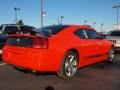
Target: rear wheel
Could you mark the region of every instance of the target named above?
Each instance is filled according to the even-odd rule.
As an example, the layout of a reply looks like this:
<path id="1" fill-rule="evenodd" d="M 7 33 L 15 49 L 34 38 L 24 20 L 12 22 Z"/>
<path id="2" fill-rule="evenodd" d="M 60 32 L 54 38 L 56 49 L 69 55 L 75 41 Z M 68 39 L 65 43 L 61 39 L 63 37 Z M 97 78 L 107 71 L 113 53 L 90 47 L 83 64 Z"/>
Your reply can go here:
<path id="1" fill-rule="evenodd" d="M 109 53 L 108 57 L 109 55 L 109 57 L 108 61 L 111 62 L 113 62 L 113 60 L 115 56 L 114 48 L 111 48 L 109 51 L 108 55 Z"/>
<path id="2" fill-rule="evenodd" d="M 77 71 L 78 61 L 78 57 L 77 53 L 72 51 L 68 51 L 65 55 L 63 61 L 63 62 L 59 71 L 58 70 L 58 75 L 63 78 L 68 79 L 72 78 L 76 73 Z"/>

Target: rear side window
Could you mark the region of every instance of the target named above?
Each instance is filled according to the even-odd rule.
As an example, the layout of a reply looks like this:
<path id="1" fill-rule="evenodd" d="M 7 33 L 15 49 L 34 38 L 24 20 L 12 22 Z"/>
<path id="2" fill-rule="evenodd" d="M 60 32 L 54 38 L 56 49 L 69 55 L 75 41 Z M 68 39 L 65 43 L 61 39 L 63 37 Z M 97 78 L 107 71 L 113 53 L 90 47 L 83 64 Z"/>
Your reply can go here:
<path id="1" fill-rule="evenodd" d="M 86 30 L 87 35 L 89 39 L 95 39 L 99 38 L 99 34 L 94 30 Z"/>
<path id="2" fill-rule="evenodd" d="M 18 27 L 14 26 L 6 26 L 3 32 L 3 33 L 8 34 L 15 34 L 17 30 L 18 31 L 19 30 Z"/>
<path id="3" fill-rule="evenodd" d="M 75 31 L 74 34 L 83 39 L 87 38 L 86 37 L 84 31 L 80 29 L 79 29 Z"/>

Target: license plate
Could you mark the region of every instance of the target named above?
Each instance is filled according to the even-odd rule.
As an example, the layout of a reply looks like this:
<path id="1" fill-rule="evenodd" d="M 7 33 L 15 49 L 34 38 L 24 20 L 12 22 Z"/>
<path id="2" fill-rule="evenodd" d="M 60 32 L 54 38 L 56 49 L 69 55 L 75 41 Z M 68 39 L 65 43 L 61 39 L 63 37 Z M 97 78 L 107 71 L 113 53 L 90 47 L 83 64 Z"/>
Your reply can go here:
<path id="1" fill-rule="evenodd" d="M 0 54 L 2 54 L 2 50 L 0 50 Z"/>

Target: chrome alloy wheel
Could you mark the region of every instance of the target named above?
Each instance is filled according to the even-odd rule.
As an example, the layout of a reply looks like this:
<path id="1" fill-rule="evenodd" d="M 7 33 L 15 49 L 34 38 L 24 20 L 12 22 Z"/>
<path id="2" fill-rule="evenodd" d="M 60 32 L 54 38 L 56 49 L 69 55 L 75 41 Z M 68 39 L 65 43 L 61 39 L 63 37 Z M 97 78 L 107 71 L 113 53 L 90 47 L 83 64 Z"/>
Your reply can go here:
<path id="1" fill-rule="evenodd" d="M 77 63 L 76 56 L 73 54 L 69 55 L 68 55 L 65 60 L 64 66 L 64 70 L 67 77 L 71 77 L 74 76 L 77 70 Z"/>
<path id="2" fill-rule="evenodd" d="M 57 73 L 58 76 L 65 79 L 70 79 L 76 74 L 78 66 L 78 62 L 79 58 L 78 53 L 74 51 L 70 51 L 66 52 L 63 58 L 63 60 L 61 64 L 60 68 Z"/>
<path id="3" fill-rule="evenodd" d="M 109 52 L 109 61 L 112 62 L 113 62 L 114 57 L 115 55 L 114 56 L 114 51 L 112 47 Z"/>

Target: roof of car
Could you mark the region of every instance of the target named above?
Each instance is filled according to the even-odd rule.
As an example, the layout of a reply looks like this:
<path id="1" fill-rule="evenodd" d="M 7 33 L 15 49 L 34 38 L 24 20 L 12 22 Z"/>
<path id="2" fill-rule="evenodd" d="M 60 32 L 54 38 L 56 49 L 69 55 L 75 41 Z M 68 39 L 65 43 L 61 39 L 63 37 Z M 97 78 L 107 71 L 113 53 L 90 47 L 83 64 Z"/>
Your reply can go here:
<path id="1" fill-rule="evenodd" d="M 87 27 L 91 28 L 91 26 L 89 25 L 78 25 L 74 24 L 76 25 L 70 24 L 72 25 L 68 24 L 69 25 L 65 24 L 60 24 L 58 25 L 47 25 L 50 26 L 69 26 L 67 27 L 72 26 L 76 26 Z"/>
<path id="2" fill-rule="evenodd" d="M 0 26 L 31 26 L 29 25 L 23 25 L 11 24 L 1 24 Z M 33 27 L 33 26 L 32 25 L 32 27 Z"/>

